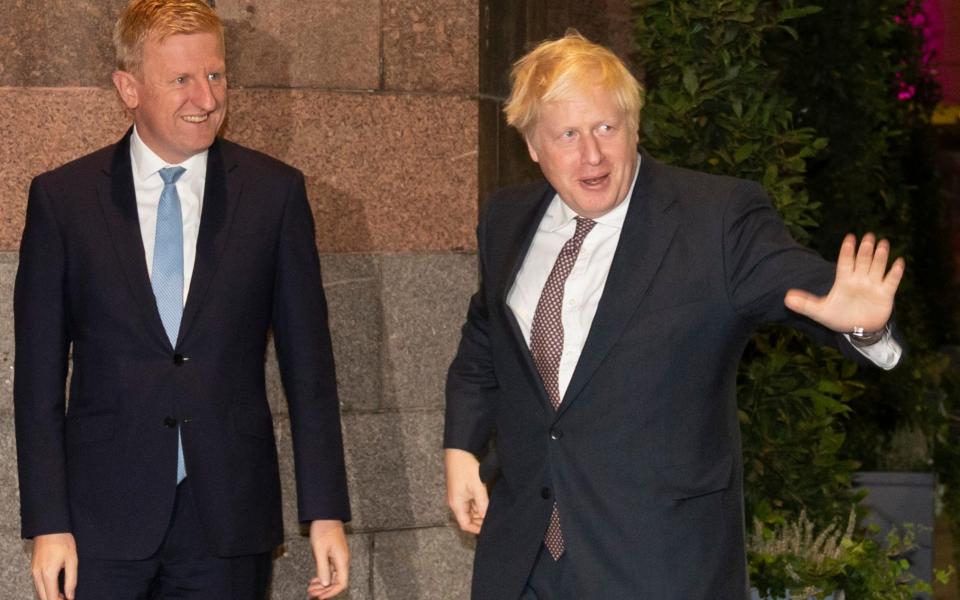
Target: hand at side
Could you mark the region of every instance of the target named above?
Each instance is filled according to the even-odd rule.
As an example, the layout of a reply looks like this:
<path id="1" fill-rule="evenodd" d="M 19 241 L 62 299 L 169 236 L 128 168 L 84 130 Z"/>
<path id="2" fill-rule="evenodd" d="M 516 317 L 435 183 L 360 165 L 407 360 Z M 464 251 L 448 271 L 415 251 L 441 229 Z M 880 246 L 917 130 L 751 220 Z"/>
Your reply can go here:
<path id="1" fill-rule="evenodd" d="M 309 598 L 325 599 L 334 597 L 347 588 L 349 577 L 349 566 L 350 554 L 342 522 L 338 520 L 316 520 L 311 522 L 310 529 L 310 541 L 316 563 L 317 572 L 316 576 L 310 580 L 307 590 Z"/>
<path id="2" fill-rule="evenodd" d="M 466 451 L 455 449 L 445 449 L 445 462 L 447 497 L 447 502 L 461 529 L 470 533 L 479 534 L 487 508 L 489 500 L 486 488 L 480 479 L 479 470 L 479 462 L 474 455 Z"/>
<path id="3" fill-rule="evenodd" d="M 77 581 L 78 558 L 74 536 L 70 533 L 56 533 L 35 536 L 31 565 L 31 570 L 36 590 L 40 600 L 58 600 L 64 597 L 68 600 L 74 600 Z M 64 593 L 60 594 L 58 578 L 62 570 L 64 574 Z"/>

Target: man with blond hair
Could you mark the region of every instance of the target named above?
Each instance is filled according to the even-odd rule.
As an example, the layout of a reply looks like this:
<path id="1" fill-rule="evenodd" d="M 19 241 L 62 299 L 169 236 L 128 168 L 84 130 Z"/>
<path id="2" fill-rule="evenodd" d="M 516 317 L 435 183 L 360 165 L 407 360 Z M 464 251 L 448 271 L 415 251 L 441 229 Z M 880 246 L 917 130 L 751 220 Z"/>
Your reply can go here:
<path id="1" fill-rule="evenodd" d="M 289 407 L 297 481 L 299 520 L 308 524 L 317 573 L 306 589 L 310 597 L 331 598 L 347 585 L 349 553 L 342 523 L 350 518 L 333 360 L 312 219 L 302 173 L 276 160 L 217 137 L 227 109 L 223 27 L 216 13 L 201 0 L 131 0 L 116 24 L 114 85 L 134 124 L 121 141 L 35 178 L 31 186 L 15 291 L 16 360 L 14 389 L 23 536 L 33 539 L 32 573 L 40 600 L 206 599 L 264 599 L 275 549 L 283 540 L 277 451 L 264 382 L 265 347 L 271 326 Z M 72 365 L 68 406 L 64 389 L 69 359 Z"/>
<path id="2" fill-rule="evenodd" d="M 477 230 L 481 285 L 471 301 L 460 345 L 448 375 L 445 450 L 448 502 L 461 528 L 478 534 L 472 592 L 474 600 L 742 600 L 749 597 L 745 563 L 741 449 L 735 397 L 737 363 L 753 329 L 763 321 L 794 325 L 858 360 L 892 369 L 902 352 L 887 323 L 904 266 L 900 258 L 887 270 L 889 244 L 867 233 L 858 246 L 852 234 L 844 240 L 836 266 L 795 243 L 758 184 L 666 166 L 637 147 L 641 88 L 616 55 L 572 32 L 564 38 L 542 44 L 515 63 L 506 121 L 521 132 L 546 181 L 499 191 L 486 204 Z M 490 494 L 481 479 L 480 462 L 492 437 L 495 457 L 486 456 L 485 466 L 499 466 Z"/>

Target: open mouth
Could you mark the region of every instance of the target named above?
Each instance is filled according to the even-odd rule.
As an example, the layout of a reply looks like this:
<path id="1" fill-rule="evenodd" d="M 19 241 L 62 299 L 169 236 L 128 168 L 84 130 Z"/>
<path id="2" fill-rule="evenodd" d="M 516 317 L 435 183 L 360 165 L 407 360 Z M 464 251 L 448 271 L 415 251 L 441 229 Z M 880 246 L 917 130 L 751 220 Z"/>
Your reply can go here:
<path id="1" fill-rule="evenodd" d="M 579 180 L 584 185 L 588 187 L 598 187 L 603 185 L 609 178 L 609 174 L 605 174 L 600 176 L 591 178 L 583 178 Z"/>
<path id="2" fill-rule="evenodd" d="M 202 123 L 208 120 L 210 115 L 209 112 L 205 114 L 197 115 L 184 115 L 180 117 L 187 122 L 197 124 Z"/>

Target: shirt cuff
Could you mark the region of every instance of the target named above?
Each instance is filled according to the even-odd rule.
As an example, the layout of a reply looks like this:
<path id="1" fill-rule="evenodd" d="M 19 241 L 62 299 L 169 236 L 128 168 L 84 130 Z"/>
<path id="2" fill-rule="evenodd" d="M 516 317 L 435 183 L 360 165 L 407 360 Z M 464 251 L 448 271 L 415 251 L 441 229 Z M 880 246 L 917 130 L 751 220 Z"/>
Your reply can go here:
<path id="1" fill-rule="evenodd" d="M 864 347 L 860 347 L 852 344 L 850 334 L 844 334 L 844 336 L 851 345 L 861 354 L 872 362 L 877 366 L 885 370 L 891 370 L 899 363 L 902 353 L 902 349 L 900 345 L 893 337 L 888 327 L 880 339 L 877 343 Z"/>

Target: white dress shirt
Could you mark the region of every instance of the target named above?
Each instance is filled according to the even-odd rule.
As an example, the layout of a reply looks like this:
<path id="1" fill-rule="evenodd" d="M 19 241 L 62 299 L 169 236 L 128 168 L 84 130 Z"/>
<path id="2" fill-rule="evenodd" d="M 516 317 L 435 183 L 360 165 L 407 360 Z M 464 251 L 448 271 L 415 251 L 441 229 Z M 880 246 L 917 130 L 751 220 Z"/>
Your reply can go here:
<path id="1" fill-rule="evenodd" d="M 604 289 L 639 172 L 641 159 L 638 155 L 637 168 L 630 189 L 622 202 L 609 212 L 594 220 L 598 223 L 585 238 L 575 263 L 565 283 L 561 316 L 564 338 L 558 376 L 559 395 L 562 400 L 578 362 Z M 528 347 L 534 314 L 543 288 L 562 246 L 575 234 L 577 214 L 556 194 L 543 216 L 519 271 L 507 297 L 507 304 L 516 318 Z M 864 348 L 853 347 L 881 368 L 892 369 L 899 361 L 903 350 L 888 332 L 878 343 Z"/>
<path id="2" fill-rule="evenodd" d="M 558 376 L 559 396 L 563 398 L 579 359 L 603 292 L 639 171 L 640 156 L 630 189 L 624 200 L 609 212 L 595 219 L 597 223 L 585 238 L 575 263 L 565 283 L 561 318 L 564 336 Z M 543 216 L 519 271 L 507 297 L 507 303 L 516 318 L 528 347 L 534 313 L 543 288 L 563 245 L 575 234 L 577 214 L 556 194 Z"/>
<path id="3" fill-rule="evenodd" d="M 207 165 L 208 151 L 204 151 L 193 156 L 178 165 L 167 163 L 148 147 L 139 136 L 135 126 L 130 141 L 130 152 L 137 208 L 148 273 L 152 278 L 152 268 L 158 207 L 164 184 L 158 172 L 162 167 L 181 166 L 186 170 L 175 185 L 180 199 L 183 228 L 184 305 L 188 294 L 196 256 L 196 246 L 199 232 Z"/>

